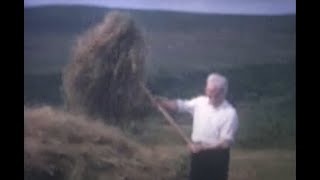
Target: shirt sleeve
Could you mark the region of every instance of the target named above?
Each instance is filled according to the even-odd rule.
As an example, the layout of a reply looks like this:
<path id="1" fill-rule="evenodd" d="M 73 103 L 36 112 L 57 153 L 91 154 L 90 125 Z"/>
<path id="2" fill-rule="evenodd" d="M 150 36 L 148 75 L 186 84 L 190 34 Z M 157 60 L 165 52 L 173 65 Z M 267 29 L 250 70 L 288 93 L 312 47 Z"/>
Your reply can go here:
<path id="1" fill-rule="evenodd" d="M 180 112 L 187 112 L 193 114 L 195 106 L 196 106 L 197 98 L 194 98 L 190 100 L 184 100 L 180 99 L 176 100 L 177 105 L 179 113 Z"/>
<path id="2" fill-rule="evenodd" d="M 227 119 L 225 123 L 223 125 L 221 129 L 221 133 L 220 135 L 221 139 L 228 140 L 232 142 L 233 144 L 234 140 L 234 137 L 238 129 L 238 117 L 236 111 L 232 111 L 227 117 Z"/>

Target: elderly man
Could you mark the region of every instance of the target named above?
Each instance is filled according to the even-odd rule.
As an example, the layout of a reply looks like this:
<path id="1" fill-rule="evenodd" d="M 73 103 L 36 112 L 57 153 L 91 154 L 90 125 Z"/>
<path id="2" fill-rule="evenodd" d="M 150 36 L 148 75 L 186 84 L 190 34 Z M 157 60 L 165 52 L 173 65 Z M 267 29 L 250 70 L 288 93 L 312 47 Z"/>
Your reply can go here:
<path id="1" fill-rule="evenodd" d="M 165 108 L 172 110 L 191 113 L 193 115 L 192 144 L 189 144 L 189 148 L 191 152 L 191 163 L 190 180 L 227 180 L 228 178 L 229 160 L 230 154 L 230 148 L 234 140 L 234 137 L 238 127 L 238 122 L 237 113 L 233 106 L 225 99 L 228 88 L 228 83 L 226 78 L 219 74 L 213 73 L 208 76 L 205 90 L 205 94 L 194 98 L 190 100 L 170 100 L 162 99 L 158 102 Z"/>

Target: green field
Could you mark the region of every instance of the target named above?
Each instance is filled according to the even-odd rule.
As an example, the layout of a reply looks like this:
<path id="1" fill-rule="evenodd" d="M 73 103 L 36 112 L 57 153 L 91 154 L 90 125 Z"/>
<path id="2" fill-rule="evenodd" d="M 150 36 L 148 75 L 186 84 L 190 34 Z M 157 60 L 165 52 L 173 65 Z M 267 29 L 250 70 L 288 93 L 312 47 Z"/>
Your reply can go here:
<path id="1" fill-rule="evenodd" d="M 236 148 L 231 151 L 231 157 L 229 169 L 229 180 L 292 180 L 296 179 L 296 151 L 292 150 L 266 149 L 258 149 L 254 150 L 250 149 L 240 149 Z M 187 179 L 188 175 L 188 165 L 189 161 L 188 154 L 183 146 L 171 146 L 158 147 L 153 147 L 159 149 L 167 154 L 174 155 L 181 155 L 181 160 L 177 162 L 177 168 L 180 168 L 180 173 L 181 179 Z"/>

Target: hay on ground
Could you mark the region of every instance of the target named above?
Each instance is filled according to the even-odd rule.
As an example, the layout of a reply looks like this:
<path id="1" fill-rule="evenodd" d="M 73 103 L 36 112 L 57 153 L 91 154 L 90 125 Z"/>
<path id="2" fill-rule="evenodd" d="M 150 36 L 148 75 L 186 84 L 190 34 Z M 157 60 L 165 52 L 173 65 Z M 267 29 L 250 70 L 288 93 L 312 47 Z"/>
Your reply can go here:
<path id="1" fill-rule="evenodd" d="M 24 175 L 26 180 L 50 179 L 61 180 L 81 180 L 88 179 L 92 180 L 105 179 L 109 179 L 118 180 L 123 179 L 138 180 L 161 179 L 166 180 L 175 179 L 176 175 L 175 168 L 165 159 L 161 159 L 159 155 L 124 136 L 119 130 L 113 127 L 105 125 L 99 121 L 89 120 L 82 116 L 78 116 L 59 110 L 54 109 L 48 106 L 37 108 L 25 108 L 24 113 L 24 129 L 25 133 L 24 138 Z"/>

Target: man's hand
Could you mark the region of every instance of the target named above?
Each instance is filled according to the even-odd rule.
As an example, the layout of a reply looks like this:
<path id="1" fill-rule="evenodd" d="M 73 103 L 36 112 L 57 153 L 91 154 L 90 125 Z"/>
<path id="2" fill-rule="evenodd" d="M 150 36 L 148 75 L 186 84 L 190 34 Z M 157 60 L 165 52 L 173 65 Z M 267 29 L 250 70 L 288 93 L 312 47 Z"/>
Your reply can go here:
<path id="1" fill-rule="evenodd" d="M 173 111 L 177 111 L 178 107 L 177 106 L 176 101 L 172 100 L 169 100 L 169 99 L 165 97 L 155 96 L 154 100 L 155 98 L 155 100 L 158 104 L 166 109 Z"/>
<path id="2" fill-rule="evenodd" d="M 203 150 L 203 148 L 201 144 L 191 143 L 189 144 L 188 145 L 189 150 L 193 153 L 196 153 L 202 150 Z"/>
<path id="3" fill-rule="evenodd" d="M 165 97 L 159 96 L 154 96 L 154 100 L 158 103 L 161 104 L 165 101 L 168 101 L 169 99 Z"/>
<path id="4" fill-rule="evenodd" d="M 189 150 L 193 153 L 196 153 L 200 151 L 206 150 L 221 149 L 225 149 L 229 147 L 230 142 L 227 140 L 221 140 L 221 141 L 214 144 L 208 144 L 196 143 L 192 143 L 188 144 L 188 146 Z"/>

